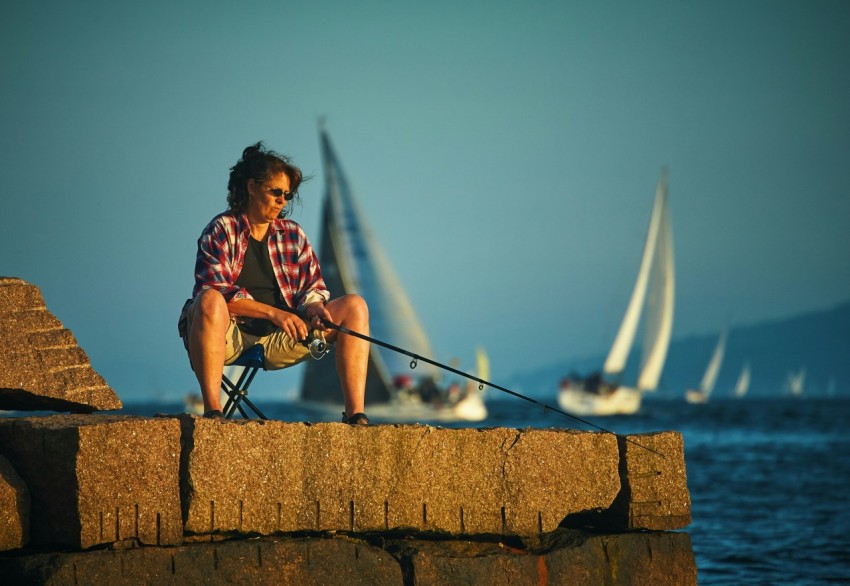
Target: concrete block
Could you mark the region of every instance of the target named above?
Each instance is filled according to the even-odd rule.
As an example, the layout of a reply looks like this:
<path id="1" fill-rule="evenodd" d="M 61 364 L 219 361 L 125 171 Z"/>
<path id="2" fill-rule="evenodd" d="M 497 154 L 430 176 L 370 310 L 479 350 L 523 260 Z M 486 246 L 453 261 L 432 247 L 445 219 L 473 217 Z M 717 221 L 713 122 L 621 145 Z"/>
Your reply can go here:
<path id="1" fill-rule="evenodd" d="M 495 586 L 579 585 L 584 586 L 611 585 L 696 586 L 697 572 L 690 537 L 683 533 L 640 532 L 606 535 L 559 531 L 547 551 L 531 551 L 500 542 L 449 540 L 385 539 L 380 546 L 349 538 L 270 538 L 194 544 L 168 548 L 158 547 L 63 553 L 59 552 L 0 557 L 0 574 L 8 584 L 49 584 L 54 585 L 101 584 L 120 585 L 153 584 L 250 584 L 255 585 L 356 584 L 402 585 L 485 584 Z"/>
<path id="2" fill-rule="evenodd" d="M 450 541 L 432 542 L 419 541 L 406 544 L 398 555 L 409 568 L 417 586 L 452 584 L 487 584 L 491 586 L 536 586 L 540 584 L 572 586 L 622 585 L 693 586 L 697 585 L 697 570 L 689 535 L 680 533 L 639 533 L 599 535 L 568 532 L 559 536 L 553 548 L 542 552 L 533 552 L 503 544 Z"/>
<path id="3" fill-rule="evenodd" d="M 666 431 L 627 436 L 630 442 L 620 440 L 621 472 L 623 490 L 616 507 L 622 514 L 625 524 L 623 528 L 628 529 L 672 530 L 686 527 L 691 521 L 690 496 L 687 484 L 683 438 L 680 432 Z M 642 445 L 653 451 L 642 449 Z"/>
<path id="4" fill-rule="evenodd" d="M 95 415 L 55 415 L 51 416 L 0 420 L 0 450 L 12 463 L 29 488 L 32 503 L 31 522 L 31 543 L 38 545 L 54 545 L 84 549 L 97 545 L 132 540 L 143 544 L 170 545 L 182 543 L 182 520 L 179 496 L 180 424 L 174 419 L 148 419 L 139 417 Z"/>
<path id="5" fill-rule="evenodd" d="M 0 550 L 8 550 L 20 548 L 27 544 L 29 539 L 30 501 L 28 488 L 6 457 L 0 456 Z"/>
<path id="6" fill-rule="evenodd" d="M 697 569 L 690 534 L 678 532 L 635 532 L 595 537 L 590 541 L 597 543 L 609 564 L 610 583 L 655 586 L 697 586 Z M 550 574 L 555 573 L 561 577 L 560 584 L 573 584 L 567 579 L 569 575 L 559 570 L 564 560 L 563 556 L 552 556 L 547 562 Z"/>
<path id="7" fill-rule="evenodd" d="M 0 409 L 13 410 L 49 410 L 79 412 L 121 409 L 121 402 L 106 382 L 91 366 L 88 356 L 78 345 L 73 336 L 47 308 L 38 288 L 17 278 L 0 277 Z"/>
<path id="8" fill-rule="evenodd" d="M 236 541 L 187 545 L 170 548 L 149 547 L 115 551 L 101 550 L 71 553 L 49 553 L 0 559 L 0 573 L 8 584 L 49 584 L 55 586 L 86 584 L 108 584 L 112 586 L 135 586 L 139 584 L 247 584 L 254 586 L 292 586 L 336 584 L 378 584 L 390 586 L 403 584 L 401 566 L 391 555 L 381 549 L 367 544 L 339 539 L 305 539 Z"/>
<path id="9" fill-rule="evenodd" d="M 455 534 L 501 534 L 534 535 L 553 531 L 566 516 L 590 509 L 608 508 L 620 490 L 616 437 L 607 434 L 562 430 L 446 429 L 417 425 L 380 425 L 360 427 L 334 423 L 308 424 L 267 421 L 217 421 L 183 415 L 184 458 L 183 501 L 187 533 L 271 533 L 309 530 L 362 532 L 396 530 L 428 531 Z"/>
<path id="10" fill-rule="evenodd" d="M 545 558 L 534 555 L 525 550 L 518 549 L 499 543 L 464 541 L 416 541 L 404 545 L 403 549 L 396 555 L 402 559 L 403 566 L 409 567 L 409 574 L 414 578 L 407 583 L 417 586 L 434 586 L 450 584 L 478 584 L 490 586 L 535 586 L 552 583 L 541 579 L 545 575 Z"/>

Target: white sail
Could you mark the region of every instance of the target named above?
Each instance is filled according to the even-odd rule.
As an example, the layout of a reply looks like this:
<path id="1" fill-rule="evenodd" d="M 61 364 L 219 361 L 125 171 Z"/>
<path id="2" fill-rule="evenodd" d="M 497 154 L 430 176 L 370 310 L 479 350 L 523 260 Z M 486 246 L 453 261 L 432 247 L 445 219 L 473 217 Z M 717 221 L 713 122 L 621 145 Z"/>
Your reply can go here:
<path id="1" fill-rule="evenodd" d="M 490 379 L 490 365 L 489 358 L 483 347 L 476 347 L 476 374 L 478 379 L 489 381 Z"/>
<path id="2" fill-rule="evenodd" d="M 654 204 L 637 279 L 628 305 L 619 329 L 605 362 L 603 369 L 606 375 L 618 377 L 623 372 L 634 341 L 647 293 L 653 261 L 661 229 L 662 218 L 666 197 L 666 175 L 662 174 L 657 187 Z"/>
<path id="3" fill-rule="evenodd" d="M 727 330 L 723 330 L 719 338 L 709 363 L 701 381 L 700 390 L 708 396 L 712 393 L 721 367 L 725 352 L 727 334 Z"/>
<path id="4" fill-rule="evenodd" d="M 642 365 L 637 385 L 639 391 L 655 391 L 658 385 L 666 358 L 672 332 L 675 286 L 672 234 L 669 210 L 666 204 L 666 182 L 663 177 L 660 183 L 662 190 L 662 209 L 657 243 L 651 272 L 650 291 L 647 306 L 647 322 L 645 328 Z"/>
<path id="5" fill-rule="evenodd" d="M 713 352 L 702 378 L 699 388 L 686 390 L 685 395 L 686 402 L 698 404 L 707 402 L 714 388 L 724 357 L 727 334 L 727 330 L 725 328 L 721 333 L 716 344 Z"/>
<path id="6" fill-rule="evenodd" d="M 793 396 L 800 396 L 803 394 L 806 374 L 806 369 L 804 368 L 796 372 L 789 373 L 787 379 L 787 388 Z"/>
<path id="7" fill-rule="evenodd" d="M 736 383 L 734 392 L 736 397 L 744 397 L 748 391 L 751 377 L 750 365 L 747 362 L 743 367 Z"/>

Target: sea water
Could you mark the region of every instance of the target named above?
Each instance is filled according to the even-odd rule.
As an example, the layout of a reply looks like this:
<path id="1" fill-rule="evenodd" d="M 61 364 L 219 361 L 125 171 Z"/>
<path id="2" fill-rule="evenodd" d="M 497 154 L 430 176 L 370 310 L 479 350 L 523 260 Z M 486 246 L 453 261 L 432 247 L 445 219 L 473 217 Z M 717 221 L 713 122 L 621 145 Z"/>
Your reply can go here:
<path id="1" fill-rule="evenodd" d="M 640 413 L 626 417 L 586 418 L 590 422 L 620 434 L 672 430 L 680 431 L 684 437 L 688 484 L 692 501 L 693 523 L 683 530 L 691 535 L 701 585 L 850 583 L 850 504 L 847 497 L 850 484 L 850 399 L 812 399 L 802 398 L 714 400 L 704 405 L 691 405 L 681 401 L 645 401 Z M 528 402 L 508 396 L 502 397 L 490 389 L 487 402 L 490 415 L 486 421 L 473 424 L 477 427 L 554 428 L 593 429 Z M 338 421 L 336 411 L 320 415 L 291 403 L 264 403 L 260 406 L 269 418 L 290 421 Z M 180 412 L 182 405 L 127 405 L 122 412 L 152 415 L 157 412 Z M 463 427 L 469 423 L 442 424 L 447 427 Z"/>

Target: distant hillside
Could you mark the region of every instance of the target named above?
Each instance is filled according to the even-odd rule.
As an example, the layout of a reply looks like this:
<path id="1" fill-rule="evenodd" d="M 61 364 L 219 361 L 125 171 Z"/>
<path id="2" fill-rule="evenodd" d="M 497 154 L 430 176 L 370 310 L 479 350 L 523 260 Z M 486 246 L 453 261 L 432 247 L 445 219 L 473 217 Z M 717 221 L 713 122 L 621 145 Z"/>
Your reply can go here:
<path id="1" fill-rule="evenodd" d="M 850 396 L 850 301 L 828 310 L 813 312 L 774 321 L 732 327 L 729 334 L 725 359 L 714 391 L 717 397 L 729 396 L 744 362 L 749 362 L 752 372 L 750 396 L 776 396 L 784 393 L 788 372 L 806 368 L 806 395 L 825 396 L 831 393 L 842 396 Z M 671 344 L 658 395 L 665 398 L 680 398 L 686 388 L 698 386 L 717 340 L 718 333 L 677 339 Z M 601 367 L 605 357 L 599 356 L 586 359 L 566 361 L 533 371 L 517 373 L 507 381 L 513 388 L 539 396 L 554 394 L 559 379 L 572 370 L 584 373 Z M 624 378 L 628 381 L 635 381 L 640 352 L 638 348 L 633 355 Z"/>

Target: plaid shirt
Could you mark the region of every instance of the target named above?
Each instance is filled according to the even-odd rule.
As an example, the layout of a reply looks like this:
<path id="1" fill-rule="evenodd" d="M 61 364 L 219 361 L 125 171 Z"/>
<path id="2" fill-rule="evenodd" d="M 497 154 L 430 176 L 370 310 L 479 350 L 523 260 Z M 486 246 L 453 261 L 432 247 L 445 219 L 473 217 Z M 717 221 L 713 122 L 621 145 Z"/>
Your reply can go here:
<path id="1" fill-rule="evenodd" d="M 199 237 L 195 269 L 195 283 L 191 299 L 187 300 L 182 309 L 177 329 L 182 337 L 186 336 L 186 313 L 191 301 L 204 289 L 212 288 L 218 290 L 227 302 L 245 298 L 252 298 L 246 289 L 238 286 L 236 282 L 242 270 L 250 232 L 250 228 L 246 214 L 241 214 L 237 217 L 228 211 L 213 218 Z M 330 296 L 322 277 L 317 257 L 301 227 L 294 221 L 279 218 L 270 223 L 268 242 L 270 258 L 280 292 L 289 306 L 300 310 L 310 303 L 329 300 Z"/>

